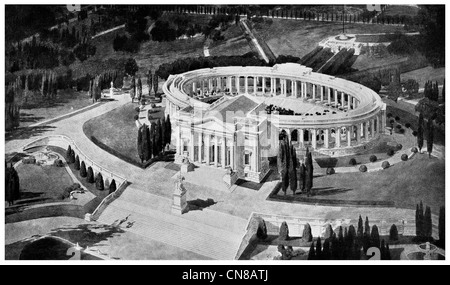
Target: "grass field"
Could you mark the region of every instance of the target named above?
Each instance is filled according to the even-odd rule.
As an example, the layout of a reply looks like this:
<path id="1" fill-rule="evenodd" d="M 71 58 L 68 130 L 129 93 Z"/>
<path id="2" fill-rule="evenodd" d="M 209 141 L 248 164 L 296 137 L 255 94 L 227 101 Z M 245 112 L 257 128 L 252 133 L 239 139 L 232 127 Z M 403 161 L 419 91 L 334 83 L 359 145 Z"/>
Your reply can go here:
<path id="1" fill-rule="evenodd" d="M 438 214 L 440 206 L 444 206 L 445 196 L 445 161 L 434 158 L 429 158 L 427 154 L 418 154 L 408 161 L 399 163 L 387 169 L 380 171 L 365 173 L 350 173 L 319 176 L 314 179 L 314 190 L 318 191 L 317 195 L 312 197 L 316 199 L 363 200 L 378 201 L 390 201 L 395 202 L 395 206 L 399 208 L 406 208 L 415 209 L 417 203 L 422 200 L 425 205 L 429 205 L 434 213 Z M 289 189 L 287 194 L 292 195 Z M 279 195 L 283 195 L 282 190 Z"/>
<path id="2" fill-rule="evenodd" d="M 254 25 L 255 29 L 264 39 L 276 56 L 281 55 L 289 55 L 301 57 L 307 54 L 317 46 L 322 39 L 342 33 L 342 23 L 330 23 L 311 21 L 290 20 L 276 19 L 272 19 L 272 25 L 266 19 L 263 23 Z M 357 34 L 384 33 L 393 33 L 397 31 L 403 31 L 402 27 L 382 25 L 352 24 L 345 25 L 345 32 Z"/>
<path id="3" fill-rule="evenodd" d="M 383 14 L 387 16 L 393 16 L 397 15 L 402 16 L 415 16 L 418 14 L 419 8 L 415 6 L 411 5 L 388 5 L 383 13 Z"/>
<path id="4" fill-rule="evenodd" d="M 444 67 L 440 68 L 434 68 L 430 66 L 427 67 L 419 69 L 409 72 L 401 74 L 401 80 L 404 81 L 409 80 L 407 79 L 412 79 L 416 80 L 419 84 L 419 88 L 424 88 L 426 82 L 431 80 L 432 82 L 438 81 L 439 85 L 443 84 L 445 80 L 445 69 Z"/>
<path id="5" fill-rule="evenodd" d="M 74 183 L 64 167 L 46 166 L 39 166 L 32 164 L 20 164 L 16 169 L 19 175 L 21 192 L 21 199 L 15 202 L 15 204 L 30 204 L 45 203 L 57 201 L 60 202 L 59 196 L 63 193 L 64 188 L 69 186 Z"/>

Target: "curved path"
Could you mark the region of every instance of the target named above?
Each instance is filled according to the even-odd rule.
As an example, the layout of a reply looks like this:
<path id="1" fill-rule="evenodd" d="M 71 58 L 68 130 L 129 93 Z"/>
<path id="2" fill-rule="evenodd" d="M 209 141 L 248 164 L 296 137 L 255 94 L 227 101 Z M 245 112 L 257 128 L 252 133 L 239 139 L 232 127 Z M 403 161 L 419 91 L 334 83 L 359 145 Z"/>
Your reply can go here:
<path id="1" fill-rule="evenodd" d="M 38 135 L 25 139 L 12 140 L 5 143 L 5 153 L 20 151 L 24 145 L 38 138 L 53 134 L 61 134 L 72 138 L 85 154 L 98 163 L 111 171 L 122 174 L 131 184 L 120 197 L 107 208 L 98 221 L 104 223 L 112 223 L 118 219 L 122 219 L 131 214 L 130 219 L 135 221 L 134 226 L 126 230 L 136 233 L 147 238 L 160 241 L 216 259 L 232 259 L 236 253 L 241 239 L 245 232 L 246 222 L 252 212 L 283 215 L 322 218 L 355 218 L 360 214 L 371 219 L 385 219 L 396 218 L 414 220 L 415 214 L 413 210 L 403 209 L 326 207 L 322 206 L 291 204 L 283 204 L 266 200 L 273 182 L 269 182 L 257 192 L 242 188 L 231 193 L 225 193 L 221 191 L 210 191 L 206 197 L 196 192 L 195 186 L 188 188 L 189 198 L 211 198 L 219 202 L 201 211 L 193 211 L 181 216 L 170 215 L 172 186 L 172 181 L 162 181 L 168 188 L 165 197 L 153 194 L 159 191 L 160 174 L 166 170 L 162 167 L 142 169 L 129 164 L 99 148 L 83 134 L 83 124 L 90 119 L 110 111 L 130 101 L 129 96 L 125 94 L 113 97 L 117 100 L 51 124 L 52 129 Z M 217 243 L 222 243 L 226 246 L 217 247 Z"/>

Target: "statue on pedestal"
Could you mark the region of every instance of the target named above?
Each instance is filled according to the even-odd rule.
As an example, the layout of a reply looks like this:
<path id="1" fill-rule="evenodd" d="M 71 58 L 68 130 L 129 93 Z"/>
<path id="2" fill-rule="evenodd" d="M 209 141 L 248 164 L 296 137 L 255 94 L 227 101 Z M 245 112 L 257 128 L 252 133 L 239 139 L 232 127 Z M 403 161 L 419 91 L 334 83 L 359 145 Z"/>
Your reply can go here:
<path id="1" fill-rule="evenodd" d="M 113 81 L 111 81 L 110 86 L 110 96 L 112 97 L 114 94 L 114 86 Z"/>
<path id="2" fill-rule="evenodd" d="M 178 180 L 175 184 L 175 187 L 173 195 L 172 213 L 175 214 L 180 215 L 188 211 L 188 206 L 186 198 L 187 191 L 183 185 L 184 177 L 180 176 Z"/>

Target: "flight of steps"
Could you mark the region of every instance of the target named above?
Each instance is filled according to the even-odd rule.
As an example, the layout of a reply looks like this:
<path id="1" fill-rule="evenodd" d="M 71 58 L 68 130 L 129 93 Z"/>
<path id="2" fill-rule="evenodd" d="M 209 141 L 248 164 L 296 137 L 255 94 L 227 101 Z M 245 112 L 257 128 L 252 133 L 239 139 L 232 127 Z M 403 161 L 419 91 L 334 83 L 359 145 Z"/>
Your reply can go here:
<path id="1" fill-rule="evenodd" d="M 121 227 L 122 229 L 150 239 L 162 242 L 209 258 L 221 260 L 227 260 L 234 259 L 242 238 L 245 232 L 246 220 L 219 212 L 206 209 L 202 211 L 193 211 L 181 216 L 174 215 L 170 213 L 171 200 L 157 196 L 135 189 L 126 189 L 122 196 L 109 205 L 99 218 L 98 222 L 105 224 L 113 224 L 129 216 L 126 222 Z M 125 228 L 127 222 L 135 223 L 129 228 Z"/>

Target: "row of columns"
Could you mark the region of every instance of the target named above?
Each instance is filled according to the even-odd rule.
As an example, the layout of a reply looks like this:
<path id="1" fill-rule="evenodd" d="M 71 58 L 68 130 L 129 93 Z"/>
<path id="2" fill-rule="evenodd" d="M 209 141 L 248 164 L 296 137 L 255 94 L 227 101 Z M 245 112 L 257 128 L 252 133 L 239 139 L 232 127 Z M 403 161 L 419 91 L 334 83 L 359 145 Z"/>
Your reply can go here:
<path id="1" fill-rule="evenodd" d="M 340 107 L 348 110 L 357 108 L 358 100 L 350 95 L 332 88 L 307 82 L 273 77 L 255 76 L 253 79 L 252 85 L 253 89 L 251 94 L 258 95 L 277 95 L 290 97 L 310 99 L 327 103 L 331 106 Z M 205 91 L 209 93 L 228 90 L 227 93 L 232 94 L 236 91 L 241 94 L 240 78 L 244 77 L 243 93 L 250 93 L 249 76 L 228 76 L 226 77 L 220 77 L 201 79 L 192 82 L 191 87 L 192 93 L 204 95 Z M 269 93 L 266 92 L 266 82 L 269 82 Z"/>
<path id="2" fill-rule="evenodd" d="M 320 141 L 323 148 L 327 149 L 331 148 L 331 143 L 330 139 L 332 130 L 335 130 L 335 135 L 334 148 L 348 147 L 352 147 L 352 141 L 355 141 L 357 145 L 361 144 L 362 140 L 369 141 L 376 137 L 385 128 L 382 124 L 382 120 L 380 115 L 378 115 L 373 118 L 359 124 L 345 126 L 338 128 L 321 128 L 301 129 L 297 129 L 297 140 L 301 145 L 305 145 L 305 132 L 308 132 L 307 141 L 313 149 L 317 149 Z M 288 129 L 287 133 L 290 141 L 292 141 L 292 137 L 293 129 Z M 341 136 L 343 128 L 345 128 L 345 133 L 346 137 L 343 141 Z"/>

